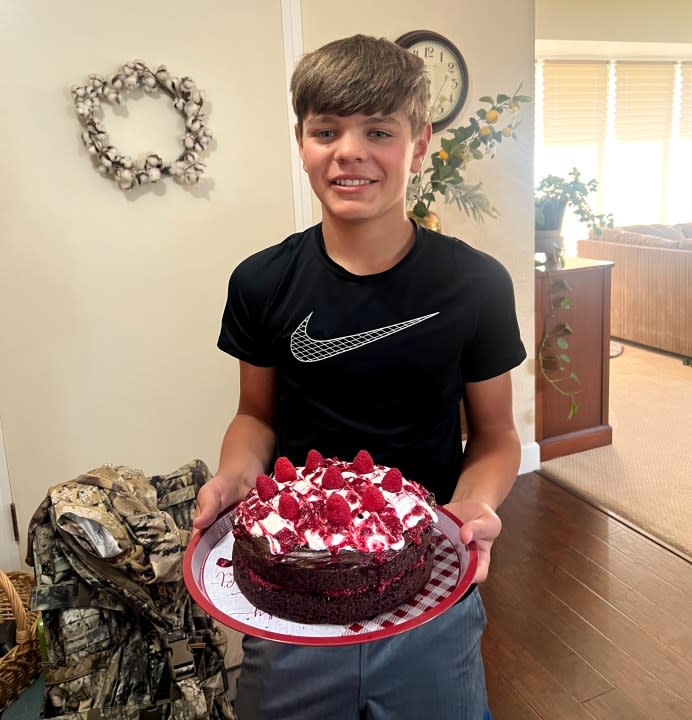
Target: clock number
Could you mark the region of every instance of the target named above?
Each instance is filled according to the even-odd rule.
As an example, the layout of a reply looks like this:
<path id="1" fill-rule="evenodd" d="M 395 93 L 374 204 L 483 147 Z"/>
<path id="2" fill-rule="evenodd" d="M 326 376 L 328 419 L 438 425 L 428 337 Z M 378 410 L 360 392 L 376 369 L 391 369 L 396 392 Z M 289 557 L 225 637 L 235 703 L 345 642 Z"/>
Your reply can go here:
<path id="1" fill-rule="evenodd" d="M 395 42 L 422 59 L 427 67 L 427 78 L 429 93 L 429 112 L 434 132 L 438 132 L 448 126 L 453 118 L 458 114 L 465 102 L 468 89 L 468 75 L 464 58 L 456 47 L 450 40 L 435 32 L 424 30 L 414 30 L 399 37 Z"/>

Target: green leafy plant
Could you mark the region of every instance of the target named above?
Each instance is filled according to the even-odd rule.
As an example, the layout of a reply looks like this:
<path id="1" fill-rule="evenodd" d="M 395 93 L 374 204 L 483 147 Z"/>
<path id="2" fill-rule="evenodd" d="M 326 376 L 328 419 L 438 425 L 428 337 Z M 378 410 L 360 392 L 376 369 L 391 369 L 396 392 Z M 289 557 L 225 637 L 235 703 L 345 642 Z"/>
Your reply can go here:
<path id="1" fill-rule="evenodd" d="M 569 207 L 595 237 L 601 236 L 604 228 L 613 226 L 613 214 L 594 214 L 587 198 L 598 188 L 598 182 L 594 179 L 584 182 L 578 169 L 574 167 L 565 177 L 550 174 L 540 179 L 535 192 L 535 221 L 537 250 L 540 233 L 544 234 L 542 250 L 545 254 L 545 260 L 537 261 L 536 265 L 545 269 L 549 274 L 548 307 L 545 314 L 545 329 L 538 352 L 540 372 L 548 384 L 560 394 L 569 399 L 568 419 L 575 416 L 579 408 L 577 397 L 580 381 L 577 373 L 572 367 L 569 351 L 572 329 L 568 323 L 559 321 L 556 315 L 558 310 L 571 310 L 572 304 L 571 289 L 565 280 L 552 271 L 565 265 L 561 233 L 561 227 L 565 209 Z"/>
<path id="2" fill-rule="evenodd" d="M 565 178 L 550 174 L 541 178 L 536 188 L 535 195 L 535 226 L 537 230 L 558 231 L 561 227 L 564 211 L 568 207 L 573 211 L 578 219 L 597 237 L 601 235 L 604 227 L 613 227 L 613 214 L 598 214 L 594 213 L 588 201 L 588 197 L 598 188 L 598 181 L 594 179 L 584 182 L 578 169 L 574 166 Z"/>
<path id="3" fill-rule="evenodd" d="M 538 356 L 540 372 L 548 384 L 561 395 L 569 399 L 568 419 L 574 417 L 579 409 L 577 398 L 580 381 L 576 372 L 571 366 L 571 359 L 569 355 L 569 341 L 573 331 L 569 323 L 558 320 L 557 315 L 558 310 L 568 310 L 572 309 L 571 288 L 563 278 L 553 277 L 549 279 L 548 308 L 544 332 L 539 349 Z"/>
<path id="4" fill-rule="evenodd" d="M 531 101 L 530 97 L 519 94 L 520 86 L 513 95 L 499 94 L 494 98 L 485 95 L 478 101 L 487 104 L 489 108 L 479 108 L 466 125 L 446 130 L 452 137 L 441 139 L 441 149 L 431 155 L 431 164 L 411 177 L 407 190 L 407 205 L 415 218 L 423 218 L 430 213 L 431 204 L 439 198 L 447 204 L 454 203 L 462 211 L 480 223 L 487 217 L 496 218 L 499 214 L 490 202 L 481 183 L 468 183 L 463 176 L 472 161 L 494 156 L 498 146 L 508 138 L 516 138 L 515 132 L 520 123 L 518 116 L 520 105 Z M 511 114 L 510 122 L 502 123 L 502 115 L 507 112 Z"/>

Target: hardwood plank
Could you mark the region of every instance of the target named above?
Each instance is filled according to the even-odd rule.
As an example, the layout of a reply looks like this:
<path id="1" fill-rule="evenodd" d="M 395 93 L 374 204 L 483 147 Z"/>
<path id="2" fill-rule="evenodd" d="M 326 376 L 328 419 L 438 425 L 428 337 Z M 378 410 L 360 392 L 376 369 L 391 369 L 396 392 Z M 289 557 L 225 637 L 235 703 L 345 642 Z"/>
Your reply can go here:
<path id="1" fill-rule="evenodd" d="M 509 552 L 510 542 L 503 545 L 498 541 L 490 576 L 486 584 L 496 583 L 505 586 L 506 593 L 510 594 L 527 615 L 537 617 L 569 647 L 583 658 L 613 685 L 618 688 L 641 710 L 657 720 L 678 720 L 692 715 L 692 705 L 659 681 L 650 670 L 651 663 L 637 661 L 589 623 L 579 614 L 552 592 L 553 577 L 541 569 L 530 569 Z M 488 603 L 486 607 L 490 625 L 495 615 L 500 615 L 505 608 Z M 523 681 L 523 675 L 518 667 L 514 669 L 519 682 Z"/>
<path id="2" fill-rule="evenodd" d="M 689 618 L 676 617 L 650 600 L 636 588 L 622 581 L 611 572 L 571 547 L 559 551 L 559 562 L 561 569 L 590 589 L 650 635 L 688 661 L 692 663 L 692 611 L 688 612 Z M 690 624 L 685 624 L 684 620 L 688 620 Z"/>
<path id="3" fill-rule="evenodd" d="M 531 491 L 535 499 L 552 512 L 558 512 L 561 516 L 573 521 L 575 512 L 581 517 L 584 506 L 588 517 L 587 530 L 609 542 L 609 538 L 617 533 L 618 537 L 614 539 L 611 545 L 619 553 L 625 555 L 638 564 L 643 564 L 660 579 L 687 595 L 692 594 L 692 567 L 690 563 L 630 527 L 592 506 L 582 499 L 537 473 L 532 473 L 520 477 L 515 486 L 519 492 Z M 608 532 L 598 532 L 599 522 L 594 518 L 594 514 L 607 519 Z"/>
<path id="4" fill-rule="evenodd" d="M 587 532 L 604 539 L 613 533 L 621 531 L 624 526 L 619 522 L 536 473 L 529 473 L 518 477 L 509 496 L 501 507 L 518 505 L 518 506 L 535 508 L 540 517 L 545 517 L 551 513 L 557 512 L 562 516 L 570 518 L 578 516 L 582 525 L 582 531 Z"/>
<path id="5" fill-rule="evenodd" d="M 552 508 L 552 501 L 539 511 L 541 526 L 540 541 L 534 533 L 528 533 L 528 542 L 540 542 L 540 547 L 556 549 L 572 548 L 603 568 L 631 587 L 680 623 L 692 629 L 692 606 L 690 595 L 662 580 L 641 563 L 618 550 L 618 542 L 628 537 L 627 533 L 598 537 L 583 527 L 577 514 L 566 512 L 558 506 Z M 500 507 L 499 514 L 504 523 L 503 534 L 512 536 L 516 534 L 527 535 L 526 528 L 536 521 L 536 510 L 527 505 L 520 497 L 516 496 L 512 501 Z M 692 574 L 689 565 L 673 555 L 685 567 L 678 570 L 680 577 Z M 560 526 L 560 531 L 548 538 L 545 534 L 555 532 L 549 529 L 551 524 Z M 672 555 L 658 546 L 654 546 L 667 557 Z"/>
<path id="6" fill-rule="evenodd" d="M 602 525 L 606 533 L 622 529 L 624 526 L 621 522 L 586 502 L 581 498 L 545 477 L 538 471 L 519 476 L 514 487 L 523 495 L 531 498 L 535 501 L 540 500 L 545 509 L 560 509 L 565 511 L 570 515 L 576 513 L 581 517 L 589 517 L 588 524 L 592 521 L 597 525 Z"/>
<path id="7" fill-rule="evenodd" d="M 520 477 L 500 511 L 505 529 L 494 547 L 490 576 L 481 588 L 490 624 L 483 645 L 491 704 L 496 720 L 554 720 L 569 711 L 565 695 L 600 720 L 679 720 L 692 717 L 692 703 L 681 684 L 683 671 L 689 671 L 688 630 L 692 611 L 689 564 L 542 476 L 532 473 Z M 600 677 L 614 688 L 588 697 L 588 686 Z M 658 666 L 662 656 L 676 667 L 669 680 Z M 569 678 L 569 667 L 581 668 L 582 677 Z M 544 685 L 550 689 L 545 698 L 541 694 Z M 553 706 L 553 693 L 558 704 L 558 715 Z"/>
<path id="8" fill-rule="evenodd" d="M 581 531 L 578 526 L 556 516 L 563 528 L 560 535 L 548 538 L 544 531 L 538 551 L 547 554 L 555 564 L 560 560 L 560 554 L 573 550 L 585 557 L 629 587 L 635 588 L 638 593 L 688 629 L 692 629 L 692 605 L 688 595 L 662 581 L 629 557 L 618 552 L 610 543 Z M 503 534 L 512 537 L 525 534 L 524 528 L 531 516 L 527 509 L 519 509 L 514 511 L 511 517 L 505 517 L 499 512 L 504 524 Z M 530 538 L 527 542 L 534 543 L 536 538 Z"/>
<path id="9" fill-rule="evenodd" d="M 613 685 L 534 616 L 524 612 L 514 604 L 512 595 L 507 592 L 506 587 L 498 584 L 486 583 L 481 590 L 483 599 L 495 607 L 501 607 L 502 611 L 493 615 L 493 622 L 498 632 L 517 643 L 549 674 L 577 700 L 584 701 L 613 689 Z"/>
<path id="10" fill-rule="evenodd" d="M 549 520 L 542 520 L 544 528 L 539 546 L 544 553 L 547 548 L 555 553 L 559 550 L 573 549 L 639 592 L 655 604 L 674 617 L 678 621 L 692 628 L 692 605 L 687 594 L 663 581 L 643 566 L 617 550 L 615 536 L 608 540 L 601 539 L 581 530 L 578 524 L 563 518 L 556 514 L 552 523 L 561 525 L 561 530 L 556 536 L 548 535 L 545 528 Z M 509 514 L 501 508 L 499 514 L 504 523 L 503 534 L 508 536 L 527 535 L 525 527 L 532 520 L 532 512 L 525 508 L 512 508 Z M 535 536 L 528 535 L 527 542 L 536 542 Z"/>
<path id="11" fill-rule="evenodd" d="M 508 680 L 516 692 L 538 713 L 539 717 L 554 720 L 594 720 L 594 716 L 575 699 L 518 644 L 503 634 L 501 630 L 489 624 L 483 636 L 483 644 L 485 653 Z"/>
<path id="12" fill-rule="evenodd" d="M 585 705 L 589 710 L 593 714 L 601 720 L 656 720 L 633 705 L 625 695 L 616 688 L 586 702 Z"/>
<path id="13" fill-rule="evenodd" d="M 494 720 L 543 720 L 542 716 L 538 715 L 514 689 L 509 681 L 497 671 L 493 657 L 484 656 L 486 683 L 491 713 Z"/>
<path id="14" fill-rule="evenodd" d="M 685 560 L 669 551 L 628 527 L 623 526 L 625 530 L 613 544 L 617 552 L 627 557 L 639 566 L 644 568 L 669 586 L 675 588 L 687 597 L 692 596 L 692 565 Z"/>
<path id="15" fill-rule="evenodd" d="M 571 493 L 538 473 L 530 473 L 519 478 L 515 484 L 512 491 L 517 497 L 519 504 L 524 507 L 532 507 L 540 510 L 544 516 L 556 513 L 568 520 L 573 524 L 578 517 L 582 532 L 587 532 L 604 540 L 624 530 L 634 532 L 617 519 L 589 504 L 581 498 Z"/>
<path id="16" fill-rule="evenodd" d="M 571 608 L 596 629 L 635 659 L 650 668 L 653 675 L 692 705 L 692 683 L 688 682 L 692 674 L 692 665 L 682 657 L 667 650 L 666 646 L 641 630 L 637 625 L 589 588 L 560 568 L 560 553 L 549 547 L 535 554 L 532 563 L 533 569 L 541 572 L 550 581 L 550 591 L 565 604 Z M 511 542 L 503 549 L 519 563 L 523 562 L 529 547 L 520 535 Z"/>

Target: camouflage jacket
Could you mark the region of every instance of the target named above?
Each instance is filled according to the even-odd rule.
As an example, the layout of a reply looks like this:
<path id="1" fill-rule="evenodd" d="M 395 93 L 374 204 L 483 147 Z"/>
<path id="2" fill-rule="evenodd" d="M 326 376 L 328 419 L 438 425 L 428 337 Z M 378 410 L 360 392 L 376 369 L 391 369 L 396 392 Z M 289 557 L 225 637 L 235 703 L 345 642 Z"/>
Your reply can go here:
<path id="1" fill-rule="evenodd" d="M 92 720 L 166 720 L 232 720 L 233 713 L 228 700 L 224 662 L 225 637 L 190 597 L 182 579 L 182 557 L 190 535 L 197 491 L 210 475 L 203 462 L 194 460 L 169 475 L 148 477 L 130 467 L 106 465 L 52 487 L 30 521 L 27 563 L 33 566 L 36 582 L 31 606 L 41 612 L 45 633 L 44 671 L 46 682 L 43 717 Z"/>

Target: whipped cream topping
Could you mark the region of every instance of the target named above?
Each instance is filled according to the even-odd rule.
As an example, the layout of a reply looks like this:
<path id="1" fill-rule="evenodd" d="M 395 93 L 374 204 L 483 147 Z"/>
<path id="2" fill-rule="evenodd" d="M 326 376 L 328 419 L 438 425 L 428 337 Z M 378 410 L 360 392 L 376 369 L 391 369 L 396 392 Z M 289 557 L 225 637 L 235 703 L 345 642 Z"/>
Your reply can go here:
<path id="1" fill-rule="evenodd" d="M 404 548 L 404 532 L 408 531 L 413 540 L 432 522 L 437 522 L 437 515 L 426 500 L 431 494 L 417 483 L 403 479 L 401 491 L 391 493 L 380 486 L 389 467 L 375 464 L 372 472 L 358 474 L 351 463 L 332 458 L 325 458 L 324 465 L 314 470 L 296 467 L 296 479 L 286 483 L 277 482 L 279 492 L 267 501 L 261 500 L 255 489 L 251 490 L 235 511 L 235 522 L 253 536 L 266 538 L 272 554 L 281 554 L 297 548 L 308 548 L 315 551 L 327 550 L 334 554 L 342 550 L 376 553 Z M 325 510 L 326 501 L 334 493 L 345 499 L 351 510 L 351 520 L 347 526 L 337 526 L 328 520 Z M 386 506 L 378 511 L 363 510 L 361 498 L 364 489 L 370 486 L 377 488 L 386 499 Z M 299 517 L 293 520 L 282 517 L 279 512 L 279 499 L 286 491 L 298 499 Z M 326 489 L 322 487 L 322 478 L 329 466 L 336 466 L 344 476 L 344 486 L 338 489 Z"/>

